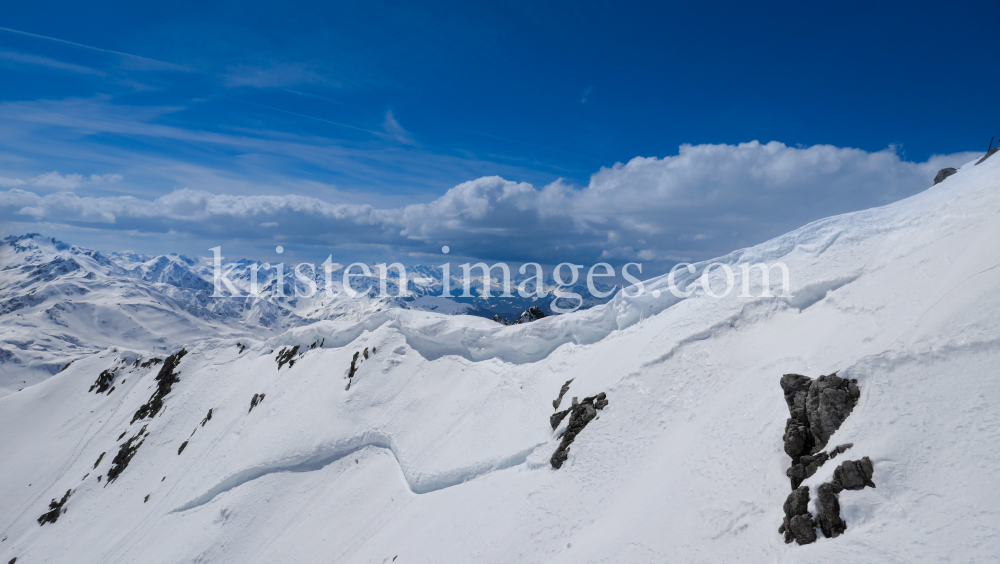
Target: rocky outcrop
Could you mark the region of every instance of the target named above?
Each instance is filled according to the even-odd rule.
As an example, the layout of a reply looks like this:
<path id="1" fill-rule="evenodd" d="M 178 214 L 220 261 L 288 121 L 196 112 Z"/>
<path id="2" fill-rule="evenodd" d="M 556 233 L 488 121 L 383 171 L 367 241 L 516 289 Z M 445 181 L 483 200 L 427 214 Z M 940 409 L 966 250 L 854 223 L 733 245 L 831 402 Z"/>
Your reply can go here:
<path id="1" fill-rule="evenodd" d="M 180 381 L 175 372 L 175 370 L 180 361 L 187 353 L 186 349 L 181 349 L 180 351 L 167 357 L 164 361 L 155 379 L 157 383 L 157 387 L 150 399 L 135 412 L 130 424 L 134 423 L 138 420 L 148 417 L 152 418 L 159 412 L 163 405 L 163 401 L 166 395 L 170 393 L 173 384 Z"/>
<path id="2" fill-rule="evenodd" d="M 521 324 L 535 321 L 546 317 L 545 313 L 537 306 L 532 306 L 523 312 L 512 324 Z"/>
<path id="3" fill-rule="evenodd" d="M 836 494 L 844 490 L 860 490 L 866 487 L 876 488 L 872 480 L 874 472 L 873 464 L 867 456 L 855 461 L 849 460 L 844 462 L 835 469 L 831 484 Z"/>
<path id="4" fill-rule="evenodd" d="M 853 443 L 846 443 L 848 444 L 843 444 L 836 447 L 830 452 L 829 457 L 830 459 L 834 459 L 837 455 L 841 454 L 850 448 L 853 447 Z"/>
<path id="5" fill-rule="evenodd" d="M 835 469 L 832 481 L 821 485 L 817 488 L 819 513 L 818 524 L 827 538 L 834 538 L 846 531 L 847 525 L 840 515 L 839 493 L 845 490 L 860 490 L 866 487 L 876 487 L 872 479 L 874 471 L 873 465 L 867 456 L 859 460 L 847 460 Z"/>
<path id="6" fill-rule="evenodd" d="M 283 347 L 275 359 L 278 365 L 278 369 L 280 370 L 284 364 L 288 364 L 290 368 L 293 367 L 296 360 L 294 357 L 298 352 L 300 347 L 297 345 L 293 347 Z"/>
<path id="7" fill-rule="evenodd" d="M 550 459 L 550 463 L 554 469 L 559 469 L 568 457 L 571 444 L 586 425 L 597 417 L 597 411 L 603 409 L 609 403 L 604 392 L 595 396 L 586 398 L 581 403 L 576 403 L 569 409 L 562 413 L 559 422 L 568 412 L 569 421 L 559 446 Z M 560 414 L 553 414 L 553 418 Z M 557 422 L 553 427 L 558 426 Z"/>
<path id="8" fill-rule="evenodd" d="M 806 376 L 786 373 L 781 379 L 781 385 L 790 414 L 783 437 L 784 450 L 792 459 L 792 464 L 787 473 L 795 490 L 804 479 L 814 474 L 817 469 L 831 457 L 821 452 L 833 434 L 852 411 L 861 394 L 856 381 L 840 378 L 834 374 L 820 377 L 814 380 Z"/>
<path id="9" fill-rule="evenodd" d="M 71 490 L 67 490 L 61 500 L 52 499 L 49 506 L 49 510 L 41 515 L 37 520 L 40 526 L 41 526 L 47 523 L 55 523 L 61 514 L 65 512 L 64 506 L 71 494 Z"/>
<path id="10" fill-rule="evenodd" d="M 824 536 L 828 538 L 835 538 L 844 532 L 847 527 L 840 515 L 840 507 L 838 498 L 834 489 L 829 483 L 823 483 L 817 489 L 818 505 L 819 509 L 818 524 L 823 532 Z"/>
<path id="11" fill-rule="evenodd" d="M 531 306 L 526 310 L 513 322 L 506 318 L 501 318 L 498 313 L 492 317 L 492 320 L 506 326 L 532 322 L 547 317 L 545 313 L 537 306 Z"/>
<path id="12" fill-rule="evenodd" d="M 94 384 L 89 388 L 88 392 L 92 392 L 96 389 L 96 393 L 101 394 L 108 390 L 113 384 L 115 377 L 115 371 L 106 369 L 101 372 Z"/>
<path id="13" fill-rule="evenodd" d="M 957 169 L 949 167 L 939 170 L 934 179 L 934 185 L 935 185 L 943 181 L 950 176 L 957 173 Z"/>
<path id="14" fill-rule="evenodd" d="M 573 379 L 570 379 L 563 384 L 557 397 L 552 403 L 554 409 L 558 409 L 564 396 L 568 391 Z"/>
<path id="15" fill-rule="evenodd" d="M 108 478 L 107 483 L 109 484 L 115 481 L 120 474 L 125 470 L 133 457 L 144 442 L 147 428 L 145 424 L 135 436 L 131 437 L 124 443 L 120 447 L 118 452 L 112 462 L 107 474 Z M 100 476 L 97 480 L 100 481 Z"/>
<path id="16" fill-rule="evenodd" d="M 874 469 L 869 457 L 845 461 L 835 469 L 831 482 L 820 484 L 816 490 L 819 515 L 814 519 L 808 508 L 810 488 L 799 485 L 807 478 L 811 476 L 825 463 L 853 447 L 852 443 L 842 444 L 826 452 L 822 452 L 832 435 L 850 414 L 861 396 L 857 381 L 840 378 L 835 375 L 821 376 L 815 380 L 802 375 L 786 374 L 781 378 L 781 385 L 790 414 L 783 437 L 784 450 L 793 460 L 787 472 L 793 490 L 784 503 L 785 518 L 779 530 L 786 543 L 808 544 L 816 540 L 815 526 L 819 526 L 826 538 L 834 538 L 846 531 L 847 525 L 840 515 L 839 493 L 845 490 L 855 490 L 876 486 L 872 480 Z"/>
<path id="17" fill-rule="evenodd" d="M 794 541 L 800 545 L 808 544 L 816 541 L 815 522 L 808 509 L 810 498 L 808 487 L 800 487 L 791 492 L 784 503 L 783 508 L 785 515 L 783 522 L 778 532 L 784 535 L 785 544 Z"/>
<path id="18" fill-rule="evenodd" d="M 148 368 L 152 366 L 157 365 L 163 362 L 163 359 L 153 357 L 141 363 L 140 366 L 143 368 Z"/>
<path id="19" fill-rule="evenodd" d="M 806 455 L 799 457 L 797 462 L 792 464 L 785 473 L 790 478 L 792 488 L 798 488 L 801 483 L 807 478 L 815 474 L 818 469 L 830 458 L 827 453 L 823 452 L 814 455 Z"/>
<path id="20" fill-rule="evenodd" d="M 991 147 L 988 151 L 980 160 L 976 162 L 976 165 L 983 163 L 985 161 L 1000 150 L 1000 147 Z"/>
<path id="21" fill-rule="evenodd" d="M 259 394 L 255 393 L 251 401 L 250 407 L 247 414 L 253 411 L 251 410 L 262 402 L 265 396 L 263 393 Z"/>

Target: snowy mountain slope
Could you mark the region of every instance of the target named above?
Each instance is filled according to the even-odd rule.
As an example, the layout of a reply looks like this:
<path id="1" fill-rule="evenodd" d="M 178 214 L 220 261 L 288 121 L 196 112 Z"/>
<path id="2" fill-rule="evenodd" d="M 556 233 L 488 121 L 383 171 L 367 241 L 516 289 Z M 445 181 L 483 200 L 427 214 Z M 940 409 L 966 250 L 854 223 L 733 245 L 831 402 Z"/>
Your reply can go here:
<path id="1" fill-rule="evenodd" d="M 378 296 L 379 276 L 353 278 L 353 287 L 364 294 L 352 299 L 343 293 L 341 273 L 333 277 L 334 292 L 340 295 L 331 298 L 321 291 L 309 297 L 297 296 L 294 275 L 288 271 L 279 293 L 275 269 L 259 271 L 260 296 L 250 297 L 252 261 L 240 260 L 230 278 L 244 297 L 212 298 L 214 270 L 193 258 L 174 254 L 154 257 L 132 253 L 103 253 L 70 245 L 35 233 L 0 241 L 0 345 L 0 396 L 49 378 L 70 361 L 114 345 L 166 352 L 193 340 L 224 336 L 267 336 L 320 320 L 341 318 L 360 319 L 373 312 L 394 308 L 407 308 L 456 315 L 462 314 L 490 317 L 497 313 L 516 319 L 521 312 L 537 304 L 550 314 L 552 298 L 486 297 L 478 294 L 489 280 L 481 274 L 470 277 L 474 298 L 441 298 L 443 274 L 441 267 L 412 267 L 407 286 L 410 295 L 399 298 L 398 273 L 391 271 L 387 284 L 388 297 Z M 321 269 L 313 274 L 318 288 L 325 285 L 325 275 Z M 582 307 L 586 308 L 609 300 L 586 297 Z M 589 297 L 585 282 L 580 282 L 572 290 Z M 451 276 L 452 288 L 462 288 L 462 279 Z M 545 287 L 549 292 L 555 287 L 550 275 Z M 300 282 L 301 295 L 310 294 Z M 514 286 L 525 277 L 515 276 Z M 598 285 L 604 292 L 612 288 Z"/>
<path id="2" fill-rule="evenodd" d="M 5 238 L 0 246 L 0 395 L 16 391 L 46 378 L 62 369 L 68 362 L 111 346 L 123 346 L 165 351 L 189 340 L 211 336 L 237 336 L 251 333 L 229 322 L 241 312 L 230 304 L 215 303 L 196 281 L 185 289 L 153 278 L 138 279 L 99 252 L 68 245 L 57 240 L 36 235 Z"/>
<path id="3" fill-rule="evenodd" d="M 671 296 L 663 279 L 650 281 L 637 299 L 619 294 L 607 305 L 514 327 L 483 319 L 395 309 L 299 327 L 265 340 L 209 339 L 189 343 L 157 415 L 135 417 L 171 377 L 162 364 L 143 367 L 152 354 L 116 348 L 83 358 L 47 381 L 0 399 L 0 450 L 5 458 L 0 483 L 0 557 L 19 562 L 773 562 L 987 562 L 1000 553 L 997 438 L 1000 433 L 996 368 L 1000 362 L 1000 222 L 1000 160 L 964 168 L 928 191 L 890 206 L 823 220 L 717 262 L 782 261 L 790 268 L 792 297 L 713 299 L 692 284 L 700 272 L 679 277 L 681 287 L 696 290 L 687 300 Z M 839 494 L 846 533 L 802 546 L 784 543 L 777 531 L 790 488 L 782 439 L 788 412 L 778 380 L 784 373 L 833 374 L 858 380 L 861 399 L 829 443 L 854 446 L 804 482 L 814 495 L 842 460 L 871 457 L 875 487 Z M 573 379 L 562 405 L 606 391 L 609 403 L 578 435 L 561 470 L 549 465 L 567 420 L 554 433 L 548 421 L 561 386 Z M 88 392 L 103 371 L 115 369 L 111 392 Z M 36 521 L 70 490 L 54 524 Z M 140 445 L 114 482 L 105 479 L 130 451 L 121 447 Z M 712 289 L 724 281 L 714 269 Z"/>

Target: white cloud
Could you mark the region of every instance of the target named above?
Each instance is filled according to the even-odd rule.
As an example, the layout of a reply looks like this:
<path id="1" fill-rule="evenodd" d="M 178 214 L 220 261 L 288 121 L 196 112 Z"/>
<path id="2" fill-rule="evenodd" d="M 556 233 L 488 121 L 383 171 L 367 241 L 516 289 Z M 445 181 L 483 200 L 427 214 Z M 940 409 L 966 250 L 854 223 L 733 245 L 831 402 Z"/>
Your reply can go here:
<path id="1" fill-rule="evenodd" d="M 605 259 L 654 261 L 708 258 L 760 242 L 826 216 L 889 203 L 928 188 L 938 168 L 963 165 L 977 155 L 969 153 L 933 157 L 924 163 L 904 162 L 893 148 L 875 152 L 829 146 L 793 148 L 777 142 L 733 145 L 683 145 L 676 157 L 639 158 L 599 170 L 585 187 L 575 188 L 557 181 L 541 188 L 496 177 L 484 177 L 457 185 L 431 202 L 382 209 L 366 204 L 334 204 L 312 197 L 296 195 L 226 195 L 182 188 L 151 201 L 128 197 L 88 198 L 65 192 L 41 196 L 18 189 L 0 192 L 0 209 L 49 221 L 102 224 L 141 232 L 174 231 L 205 237 L 272 238 L 276 232 L 270 227 L 283 226 L 280 234 L 288 240 L 328 246 L 374 244 L 397 249 L 433 252 L 445 243 L 464 255 L 506 260 L 579 261 Z M 54 175 L 55 180 L 73 177 Z"/>

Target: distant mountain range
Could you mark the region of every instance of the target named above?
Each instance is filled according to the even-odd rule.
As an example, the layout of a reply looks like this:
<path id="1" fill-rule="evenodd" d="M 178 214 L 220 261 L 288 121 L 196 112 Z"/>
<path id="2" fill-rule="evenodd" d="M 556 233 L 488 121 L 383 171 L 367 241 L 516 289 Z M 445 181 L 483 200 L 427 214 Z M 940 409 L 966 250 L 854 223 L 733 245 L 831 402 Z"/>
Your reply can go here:
<path id="1" fill-rule="evenodd" d="M 405 308 L 449 314 L 516 320 L 532 306 L 551 316 L 553 296 L 521 298 L 514 288 L 528 277 L 514 273 L 511 298 L 498 297 L 500 280 L 491 279 L 492 297 L 483 296 L 484 279 L 477 269 L 470 278 L 473 298 L 441 297 L 444 275 L 441 267 L 408 266 L 407 297 L 380 297 L 378 272 L 373 265 L 373 277 L 355 276 L 350 286 L 357 291 L 369 290 L 352 298 L 343 292 L 342 271 L 333 273 L 333 287 L 338 296 L 331 298 L 325 292 L 325 275 L 321 267 L 314 275 L 319 290 L 309 298 L 307 286 L 296 279 L 291 265 L 286 265 L 282 292 L 278 292 L 276 270 L 258 270 L 258 296 L 250 296 L 252 260 L 240 260 L 228 276 L 244 297 L 214 298 L 214 268 L 195 258 L 174 254 L 156 256 L 117 252 L 101 253 L 37 234 L 7 237 L 0 242 L 0 396 L 49 377 L 64 367 L 68 361 L 113 346 L 167 352 L 194 340 L 215 337 L 266 337 L 316 321 L 341 318 L 360 319 L 365 314 L 389 308 Z M 591 297 L 583 279 L 568 289 L 584 296 L 582 310 L 610 300 Z M 393 269 L 387 273 L 387 296 L 399 296 L 399 274 Z M 452 295 L 463 293 L 461 270 L 449 276 Z M 544 287 L 549 292 L 556 287 L 549 274 Z M 614 287 L 595 284 L 603 293 Z"/>

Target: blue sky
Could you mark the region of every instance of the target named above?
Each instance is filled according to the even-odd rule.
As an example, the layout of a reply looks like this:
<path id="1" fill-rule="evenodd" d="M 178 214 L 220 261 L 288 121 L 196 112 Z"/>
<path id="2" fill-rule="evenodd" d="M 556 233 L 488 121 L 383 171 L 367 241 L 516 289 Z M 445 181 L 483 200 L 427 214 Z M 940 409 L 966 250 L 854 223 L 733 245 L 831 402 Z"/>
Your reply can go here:
<path id="1" fill-rule="evenodd" d="M 915 3 L 737 3 L 461 2 L 420 5 L 411 2 L 239 3 L 32 2 L 8 5 L 0 15 L 0 179 L 0 216 L 5 234 L 39 231 L 100 248 L 199 254 L 218 243 L 238 254 L 261 255 L 280 242 L 295 253 L 434 261 L 442 243 L 464 256 L 510 260 L 663 261 L 708 257 L 762 241 L 822 216 L 888 203 L 926 188 L 938 167 L 963 163 L 1000 133 L 996 26 L 1000 10 L 994 3 L 919 4 Z"/>

